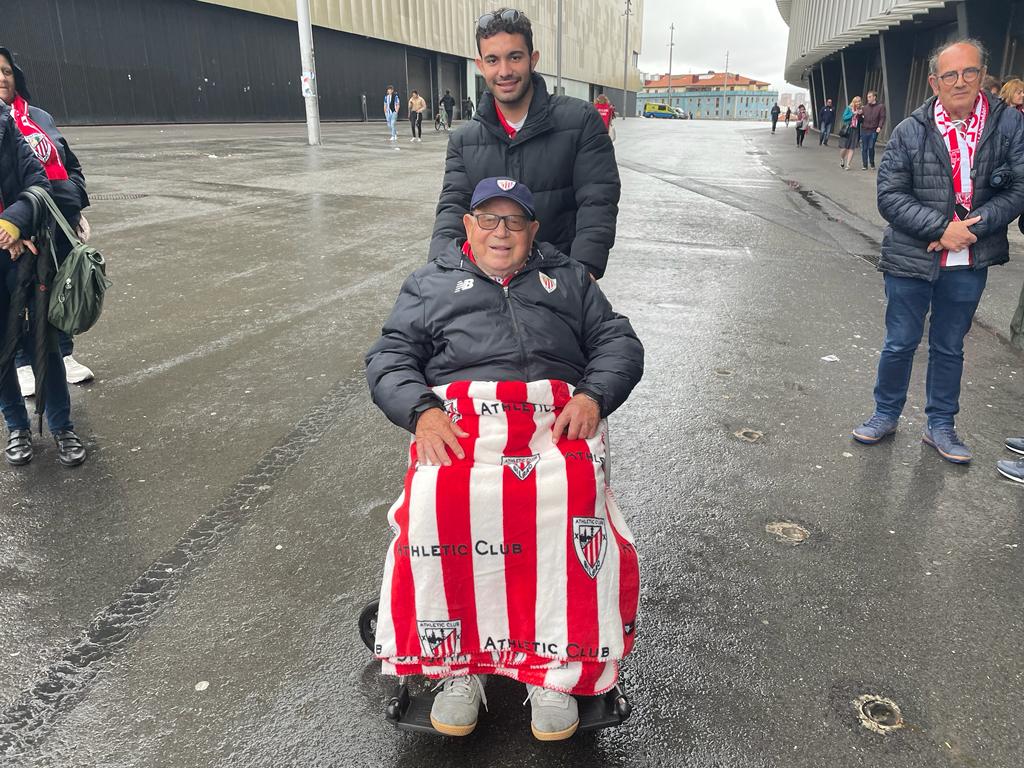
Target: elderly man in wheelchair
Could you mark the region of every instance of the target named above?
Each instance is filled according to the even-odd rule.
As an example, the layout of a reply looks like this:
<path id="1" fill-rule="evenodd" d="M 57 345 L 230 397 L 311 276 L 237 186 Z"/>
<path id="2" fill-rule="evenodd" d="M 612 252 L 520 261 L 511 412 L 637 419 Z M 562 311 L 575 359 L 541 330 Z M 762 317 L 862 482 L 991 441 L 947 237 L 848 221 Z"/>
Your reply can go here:
<path id="1" fill-rule="evenodd" d="M 453 241 L 442 256 L 410 275 L 365 363 L 373 400 L 393 423 L 413 433 L 403 492 L 388 514 L 394 537 L 387 552 L 373 648 L 385 675 L 430 677 L 439 681 L 425 729 L 462 737 L 475 729 L 488 675 L 501 675 L 525 683 L 534 737 L 547 741 L 567 739 L 581 727 L 581 702 L 608 694 L 618 685 L 619 663 L 633 648 L 639 593 L 639 570 L 633 538 L 606 482 L 607 416 L 621 406 L 643 374 L 643 348 L 627 319 L 615 312 L 584 266 L 534 238 L 538 229 L 532 192 L 514 179 L 489 177 L 476 186 L 465 221 L 466 239 Z"/>

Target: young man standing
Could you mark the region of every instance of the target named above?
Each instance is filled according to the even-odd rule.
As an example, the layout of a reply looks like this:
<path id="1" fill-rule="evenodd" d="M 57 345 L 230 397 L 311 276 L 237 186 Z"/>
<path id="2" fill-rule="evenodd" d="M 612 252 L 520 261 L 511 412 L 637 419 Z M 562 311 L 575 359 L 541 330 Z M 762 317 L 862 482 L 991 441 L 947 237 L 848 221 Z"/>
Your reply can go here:
<path id="1" fill-rule="evenodd" d="M 544 81 L 535 71 L 540 54 L 534 50 L 531 21 L 519 10 L 502 8 L 479 17 L 476 33 L 479 56 L 476 62 L 490 92 L 482 96 L 475 117 L 451 136 L 430 250 L 431 260 L 436 258 L 452 240 L 464 235 L 463 216 L 468 213 L 473 188 L 484 178 L 504 176 L 515 178 L 533 190 L 540 227 L 537 240 L 549 243 L 584 264 L 595 279 L 604 275 L 609 250 L 614 243 L 620 184 L 612 141 L 594 105 L 572 97 L 549 95 Z"/>
<path id="2" fill-rule="evenodd" d="M 884 104 L 879 104 L 877 100 L 877 93 L 870 90 L 867 94 L 867 104 L 863 109 L 863 113 L 860 124 L 862 160 L 863 169 L 875 168 L 875 146 L 878 138 L 884 128 L 886 120 L 886 109 Z"/>
<path id="3" fill-rule="evenodd" d="M 399 96 L 393 86 L 389 85 L 386 90 L 384 102 L 384 113 L 390 132 L 389 141 L 397 141 L 397 119 L 401 105 Z"/>

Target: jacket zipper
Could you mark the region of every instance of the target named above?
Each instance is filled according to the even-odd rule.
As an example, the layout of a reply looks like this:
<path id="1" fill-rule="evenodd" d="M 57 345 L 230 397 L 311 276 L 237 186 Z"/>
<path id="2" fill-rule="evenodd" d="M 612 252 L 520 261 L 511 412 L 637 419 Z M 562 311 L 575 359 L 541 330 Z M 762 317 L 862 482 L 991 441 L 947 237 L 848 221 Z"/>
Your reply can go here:
<path id="1" fill-rule="evenodd" d="M 509 285 L 502 286 L 503 294 L 510 312 L 514 330 L 519 348 L 522 369 L 524 373 L 524 380 L 530 381 L 524 344 L 517 319 L 513 304 L 510 298 Z"/>

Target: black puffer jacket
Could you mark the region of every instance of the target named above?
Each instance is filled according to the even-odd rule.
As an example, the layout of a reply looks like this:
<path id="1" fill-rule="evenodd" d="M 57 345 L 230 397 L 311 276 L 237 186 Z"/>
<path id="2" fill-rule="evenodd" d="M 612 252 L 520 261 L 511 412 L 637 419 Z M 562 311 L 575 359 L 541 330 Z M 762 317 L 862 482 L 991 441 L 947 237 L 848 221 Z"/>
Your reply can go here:
<path id="1" fill-rule="evenodd" d="M 438 204 L 429 257 L 437 258 L 452 240 L 464 236 L 463 215 L 468 212 L 473 189 L 483 178 L 503 176 L 522 182 L 533 192 L 540 228 L 536 241 L 551 243 L 557 249 L 581 262 L 598 278 L 604 275 L 609 251 L 614 243 L 620 184 L 613 146 L 607 129 L 593 105 L 573 97 L 549 96 L 544 80 L 533 74 L 534 91 L 526 122 L 514 139 L 510 139 L 498 120 L 491 94 L 484 94 L 474 119 L 450 136 L 443 185 Z"/>
<path id="2" fill-rule="evenodd" d="M 934 122 L 934 96 L 895 128 L 879 166 L 877 181 L 877 209 L 889 223 L 883 237 L 879 270 L 895 275 L 934 281 L 940 276 L 939 253 L 927 253 L 928 244 L 940 239 L 953 216 L 955 197 L 949 154 Z M 1024 117 L 1016 110 L 1007 108 L 1001 100 L 984 95 L 989 101 L 989 114 L 975 154 L 973 206 L 970 216 L 981 216 L 981 221 L 970 228 L 979 240 L 973 245 L 974 269 L 980 269 L 1004 263 L 1010 258 L 1006 227 L 1024 210 Z M 991 184 L 993 171 L 1009 170 L 1013 180 L 1006 189 L 994 189 Z"/>
<path id="3" fill-rule="evenodd" d="M 367 377 L 373 400 L 396 425 L 413 432 L 417 414 L 434 405 L 443 405 L 429 387 L 462 380 L 505 381 L 560 379 L 596 397 L 604 417 L 620 407 L 643 373 L 643 348 L 627 319 L 615 312 L 583 266 L 544 243 L 535 248 L 523 270 L 504 288 L 492 280 L 461 252 L 462 241 L 452 241 L 441 256 L 408 277 L 378 340 L 366 355 Z M 542 283 L 541 273 L 554 281 L 554 290 L 549 292 Z"/>
<path id="4" fill-rule="evenodd" d="M 30 203 L 18 198 L 28 186 L 38 185 L 51 192 L 51 186 L 38 159 L 15 125 L 8 109 L 0 108 L 0 205 L 3 209 L 0 218 L 10 221 L 21 230 L 21 237 L 26 238 L 33 234 L 32 225 L 33 210 Z M 2 251 L 0 258 L 9 260 L 6 251 Z"/>

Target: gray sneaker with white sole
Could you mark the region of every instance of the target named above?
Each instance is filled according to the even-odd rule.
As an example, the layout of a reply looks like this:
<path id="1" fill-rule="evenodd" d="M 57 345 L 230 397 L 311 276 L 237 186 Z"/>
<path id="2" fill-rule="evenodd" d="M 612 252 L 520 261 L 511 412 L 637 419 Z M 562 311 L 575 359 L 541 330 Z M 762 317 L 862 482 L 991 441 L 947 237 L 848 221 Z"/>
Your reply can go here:
<path id="1" fill-rule="evenodd" d="M 531 730 L 536 739 L 543 741 L 554 741 L 568 739 L 575 733 L 579 725 L 578 704 L 573 696 L 552 690 L 526 684 L 528 695 L 527 700 L 531 705 Z"/>
<path id="2" fill-rule="evenodd" d="M 481 701 L 486 708 L 486 699 L 484 691 L 487 676 L 473 675 L 464 675 L 444 679 L 439 685 L 440 690 L 436 695 L 432 704 L 430 717 L 432 726 L 440 733 L 450 736 L 464 736 L 469 734 L 476 728 Z"/>

